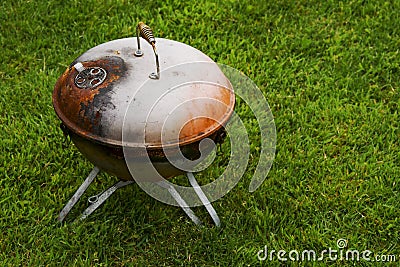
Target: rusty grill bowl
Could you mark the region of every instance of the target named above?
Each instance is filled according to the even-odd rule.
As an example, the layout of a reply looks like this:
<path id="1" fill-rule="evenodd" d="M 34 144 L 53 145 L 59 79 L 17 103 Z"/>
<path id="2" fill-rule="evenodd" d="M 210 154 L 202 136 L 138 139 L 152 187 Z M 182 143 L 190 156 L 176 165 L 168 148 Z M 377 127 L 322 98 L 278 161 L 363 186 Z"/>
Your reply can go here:
<path id="1" fill-rule="evenodd" d="M 71 139 L 80 152 L 91 162 L 102 170 L 117 177 L 122 180 L 133 180 L 126 163 L 123 151 L 123 147 L 99 143 L 90 140 L 77 134 L 70 132 L 69 135 Z M 156 170 L 165 178 L 171 178 L 184 173 L 183 171 L 170 164 L 164 153 L 163 149 L 147 149 L 147 155 L 142 155 L 138 154 L 135 160 L 136 163 L 145 162 L 147 157 L 148 156 Z M 191 160 L 195 160 L 200 157 L 199 146 L 200 140 L 183 146 L 179 146 L 178 148 L 185 157 Z M 224 129 L 222 128 L 209 137 L 217 143 L 222 142 L 224 134 Z M 172 148 L 168 154 L 171 155 L 177 148 Z M 138 153 L 142 153 L 142 150 L 138 149 Z M 209 149 L 205 148 L 205 152 Z"/>

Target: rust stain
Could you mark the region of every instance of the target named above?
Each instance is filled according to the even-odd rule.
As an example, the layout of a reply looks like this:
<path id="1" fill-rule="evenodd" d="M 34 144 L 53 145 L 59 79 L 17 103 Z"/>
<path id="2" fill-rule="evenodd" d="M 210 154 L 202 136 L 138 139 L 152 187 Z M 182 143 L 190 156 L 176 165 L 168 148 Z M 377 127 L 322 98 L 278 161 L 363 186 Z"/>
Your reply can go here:
<path id="1" fill-rule="evenodd" d="M 195 116 L 188 110 L 190 119 L 182 128 L 179 134 L 180 143 L 184 143 L 196 140 L 201 137 L 205 137 L 211 134 L 223 126 L 219 122 L 225 123 L 225 116 L 227 120 L 233 111 L 234 105 L 234 92 L 224 87 L 218 87 L 217 92 L 211 96 L 216 100 L 222 102 L 225 106 L 209 104 L 204 105 L 204 114 L 208 117 L 200 117 L 194 118 Z M 200 85 L 196 84 L 195 88 Z M 199 96 L 195 96 L 194 99 L 197 97 Z"/>
<path id="2" fill-rule="evenodd" d="M 101 67 L 107 71 L 107 76 L 103 83 L 96 87 L 87 89 L 78 88 L 75 84 L 75 78 L 78 72 L 73 66 L 75 62 L 66 70 L 58 80 L 55 86 L 53 94 L 53 104 L 57 114 L 67 127 L 84 136 L 89 133 L 101 136 L 102 127 L 99 123 L 101 118 L 101 108 L 105 105 L 108 107 L 113 107 L 112 102 L 109 106 L 110 97 L 108 93 L 112 90 L 114 83 L 126 74 L 126 67 L 123 60 L 119 57 L 113 56 L 94 61 L 81 62 L 85 68 L 96 67 Z"/>

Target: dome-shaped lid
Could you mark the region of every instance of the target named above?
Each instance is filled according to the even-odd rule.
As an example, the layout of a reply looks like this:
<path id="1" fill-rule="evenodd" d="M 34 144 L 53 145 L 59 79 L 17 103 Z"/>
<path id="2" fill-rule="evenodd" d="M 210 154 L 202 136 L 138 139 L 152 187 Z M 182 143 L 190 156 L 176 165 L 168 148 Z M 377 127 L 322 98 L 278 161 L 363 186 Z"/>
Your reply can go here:
<path id="1" fill-rule="evenodd" d="M 149 74 L 155 71 L 155 57 L 151 46 L 142 40 L 142 56 L 134 56 L 137 49 L 136 38 L 126 38 L 104 43 L 89 50 L 76 59 L 57 81 L 53 94 L 53 105 L 58 116 L 67 128 L 77 134 L 94 141 L 111 145 L 122 145 L 122 133 L 123 129 L 142 136 L 144 131 L 145 140 L 129 140 L 128 146 L 145 146 L 149 148 L 155 148 L 165 145 L 190 143 L 208 136 L 220 128 L 222 124 L 226 123 L 233 111 L 235 98 L 231 85 L 216 63 L 199 50 L 182 43 L 162 38 L 156 38 L 161 72 L 158 79 L 149 79 Z"/>

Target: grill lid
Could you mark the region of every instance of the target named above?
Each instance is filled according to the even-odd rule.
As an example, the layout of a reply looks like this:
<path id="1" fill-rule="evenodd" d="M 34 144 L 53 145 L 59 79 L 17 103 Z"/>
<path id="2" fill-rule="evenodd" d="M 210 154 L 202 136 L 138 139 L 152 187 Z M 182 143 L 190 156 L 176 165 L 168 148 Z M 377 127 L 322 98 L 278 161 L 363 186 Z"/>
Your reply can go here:
<path id="1" fill-rule="evenodd" d="M 143 44 L 139 51 L 136 38 L 126 38 L 112 41 L 94 47 L 77 58 L 66 70 L 58 80 L 53 91 L 53 104 L 57 115 L 68 129 L 81 136 L 97 142 L 118 146 L 122 146 L 122 130 L 128 129 L 131 137 L 128 142 L 124 142 L 124 146 L 145 146 L 149 149 L 167 145 L 181 145 L 202 139 L 218 130 L 229 118 L 233 110 L 235 100 L 231 84 L 216 64 L 208 56 L 196 49 L 183 43 L 157 37 L 157 51 L 160 56 L 158 73 L 151 73 L 155 70 L 154 43 L 150 46 L 142 41 Z M 135 140 L 135 133 L 142 138 Z"/>

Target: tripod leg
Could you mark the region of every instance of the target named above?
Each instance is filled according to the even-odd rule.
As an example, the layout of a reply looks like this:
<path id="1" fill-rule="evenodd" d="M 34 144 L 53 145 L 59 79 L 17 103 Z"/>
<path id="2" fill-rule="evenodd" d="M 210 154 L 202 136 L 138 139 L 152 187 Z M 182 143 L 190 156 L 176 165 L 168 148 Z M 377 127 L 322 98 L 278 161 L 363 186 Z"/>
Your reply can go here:
<path id="1" fill-rule="evenodd" d="M 98 167 L 94 167 L 93 169 L 88 176 L 75 193 L 65 206 L 58 216 L 58 221 L 61 222 L 63 221 L 73 207 L 83 194 L 91 183 L 93 182 L 94 178 L 98 175 L 99 171 L 100 171 Z"/>
<path id="2" fill-rule="evenodd" d="M 199 198 L 203 204 L 206 208 L 208 212 L 212 218 L 215 224 L 219 227 L 220 225 L 220 220 L 215 210 L 206 196 L 197 182 L 194 176 L 191 172 L 188 172 L 187 175 L 188 178 L 190 183 L 194 189 Z"/>
<path id="3" fill-rule="evenodd" d="M 133 183 L 133 181 L 120 181 L 115 184 L 103 192 L 98 195 L 93 196 L 88 199 L 91 204 L 83 213 L 80 219 L 84 219 L 92 213 L 119 188 L 126 186 Z"/>
<path id="4" fill-rule="evenodd" d="M 159 185 L 167 189 L 171 195 L 175 200 L 178 204 L 188 216 L 196 225 L 200 225 L 201 223 L 201 221 L 188 206 L 186 202 L 177 191 L 174 187 L 164 182 L 158 182 Z"/>

